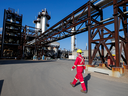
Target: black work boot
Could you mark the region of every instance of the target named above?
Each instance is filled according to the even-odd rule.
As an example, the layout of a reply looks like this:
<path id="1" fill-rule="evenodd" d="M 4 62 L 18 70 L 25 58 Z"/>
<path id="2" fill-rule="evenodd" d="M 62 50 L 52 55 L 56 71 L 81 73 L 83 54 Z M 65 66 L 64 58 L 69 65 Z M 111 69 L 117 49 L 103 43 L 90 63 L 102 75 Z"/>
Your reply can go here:
<path id="1" fill-rule="evenodd" d="M 74 83 L 73 85 L 72 82 L 69 83 L 73 86 L 71 87 L 75 87 Z"/>
<path id="2" fill-rule="evenodd" d="M 83 93 L 87 93 L 86 89 L 85 92 L 83 89 L 79 90 Z"/>

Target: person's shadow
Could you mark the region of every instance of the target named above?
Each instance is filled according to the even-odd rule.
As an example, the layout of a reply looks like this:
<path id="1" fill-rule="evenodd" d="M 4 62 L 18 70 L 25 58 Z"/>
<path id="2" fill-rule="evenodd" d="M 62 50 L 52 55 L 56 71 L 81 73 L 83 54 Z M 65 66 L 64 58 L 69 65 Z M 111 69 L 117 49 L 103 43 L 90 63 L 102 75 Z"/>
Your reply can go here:
<path id="1" fill-rule="evenodd" d="M 88 92 L 88 80 L 90 80 L 91 76 L 91 74 L 89 72 L 88 75 L 85 77 L 84 78 L 85 85 Z"/>
<path id="2" fill-rule="evenodd" d="M 90 80 L 91 76 L 91 74 L 89 72 L 88 75 L 85 77 L 84 78 L 85 85 L 88 92 L 88 80 Z M 80 83 L 79 81 L 78 84 L 77 82 L 75 86 L 79 85 Z"/>
<path id="3" fill-rule="evenodd" d="M 1 96 L 2 87 L 3 87 L 4 80 L 0 80 L 0 96 Z"/>

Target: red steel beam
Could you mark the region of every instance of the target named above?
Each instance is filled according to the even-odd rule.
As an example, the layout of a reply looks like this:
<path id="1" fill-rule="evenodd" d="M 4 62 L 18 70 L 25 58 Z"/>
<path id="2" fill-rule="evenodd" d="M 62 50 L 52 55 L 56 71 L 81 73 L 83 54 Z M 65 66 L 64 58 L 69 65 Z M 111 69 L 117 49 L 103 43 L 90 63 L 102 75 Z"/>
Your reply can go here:
<path id="1" fill-rule="evenodd" d="M 124 32 L 126 42 L 125 45 L 125 50 L 128 50 L 128 26 L 127 17 L 124 17 L 124 25 L 126 26 L 122 26 L 126 28 L 123 30 L 127 30 L 125 31 Z M 126 61 L 127 66 L 128 64 L 128 51 L 125 51 L 126 56 L 125 54 Z M 127 11 L 126 8 L 126 6 L 123 6 L 123 10 L 124 12 Z"/>
<path id="2" fill-rule="evenodd" d="M 117 0 L 113 0 L 113 4 L 114 16 L 114 21 L 115 35 L 115 49 L 116 53 L 115 51 L 116 55 L 116 64 L 115 62 L 117 68 L 118 67 L 120 66 L 120 62 L 119 49 L 119 30 L 118 26 L 119 28 L 118 21 L 118 16 L 117 15 L 118 13 Z"/>
<path id="3" fill-rule="evenodd" d="M 94 29 L 105 26 L 106 25 L 108 25 L 115 22 L 113 21 L 109 21 L 111 22 L 104 23 L 104 24 L 93 27 L 90 29 Z"/>
<path id="4" fill-rule="evenodd" d="M 102 39 L 91 40 L 91 42 L 102 41 L 112 39 L 115 37 L 109 37 L 107 38 L 100 38 Z"/>
<path id="5" fill-rule="evenodd" d="M 89 1 L 88 6 L 88 54 L 89 60 L 89 64 L 90 66 L 92 62 L 91 58 L 92 60 L 91 55 L 91 10 L 90 5 L 91 5 Z"/>
<path id="6" fill-rule="evenodd" d="M 101 52 L 102 60 L 101 58 L 102 62 L 103 64 L 104 62 L 104 58 L 103 60 L 104 54 L 104 47 L 105 46 L 101 45 Z M 101 9 L 100 14 L 100 19 L 102 22 L 103 19 L 103 11 Z M 104 32 L 103 27 L 101 30 L 101 38 L 104 38 L 104 34 L 103 36 Z M 103 23 L 100 24 L 102 25 Z M 99 52 L 100 54 L 100 49 Z"/>
<path id="7" fill-rule="evenodd" d="M 117 2 L 115 6 L 121 6 L 127 3 L 128 3 L 128 0 L 121 0 L 118 4 Z M 115 1 L 116 2 L 118 0 Z M 112 2 L 114 3 L 114 1 Z"/>

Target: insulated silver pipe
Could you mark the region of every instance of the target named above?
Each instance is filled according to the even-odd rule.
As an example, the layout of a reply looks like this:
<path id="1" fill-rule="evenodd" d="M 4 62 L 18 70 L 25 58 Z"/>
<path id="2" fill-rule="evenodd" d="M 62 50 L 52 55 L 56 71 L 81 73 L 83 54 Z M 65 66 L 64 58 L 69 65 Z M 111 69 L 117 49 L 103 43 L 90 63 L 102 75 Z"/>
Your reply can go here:
<path id="1" fill-rule="evenodd" d="M 101 0 L 93 5 L 97 6 L 95 7 L 101 8 L 105 8 L 113 4 L 113 0 Z M 76 21 L 77 19 L 81 14 L 82 12 L 79 13 L 74 16 L 74 18 Z M 88 11 L 88 7 L 83 13 L 82 16 L 86 15 Z M 61 25 L 57 26 L 53 29 L 57 29 L 63 26 Z M 92 0 L 91 2 L 93 3 L 99 0 Z M 91 12 L 95 10 L 92 6 L 91 8 Z M 73 19 L 72 17 L 71 20 Z M 121 0 L 117 0 L 119 1 Z M 47 34 L 46 32 L 45 34 Z"/>

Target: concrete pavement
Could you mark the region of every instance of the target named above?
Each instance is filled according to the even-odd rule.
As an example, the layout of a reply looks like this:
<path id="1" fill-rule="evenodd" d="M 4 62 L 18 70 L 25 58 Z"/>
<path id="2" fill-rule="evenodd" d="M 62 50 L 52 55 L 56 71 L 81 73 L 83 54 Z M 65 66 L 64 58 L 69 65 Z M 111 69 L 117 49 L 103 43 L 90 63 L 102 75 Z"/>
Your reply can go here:
<path id="1" fill-rule="evenodd" d="M 84 74 L 84 78 L 88 91 L 88 93 L 86 94 L 80 92 L 81 88 L 81 86 L 79 82 L 78 82 L 76 87 L 72 87 L 69 83 L 73 80 L 76 73 L 75 69 L 72 73 L 70 70 L 74 62 L 74 61 L 61 60 L 43 61 L 35 61 L 15 60 L 9 60 L 3 61 L 5 60 L 0 60 L 0 96 L 86 96 L 128 96 L 128 91 L 127 93 L 128 87 L 128 83 L 118 82 L 104 79 L 96 77 L 95 74 L 95 73 L 86 72 L 86 74 Z M 110 78 L 109 75 L 108 78 Z"/>

